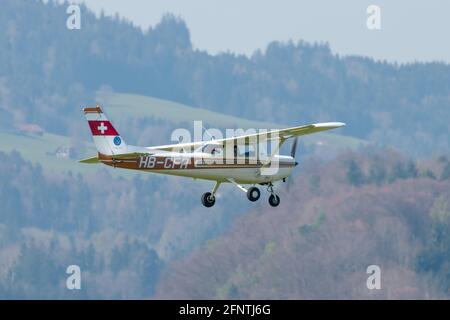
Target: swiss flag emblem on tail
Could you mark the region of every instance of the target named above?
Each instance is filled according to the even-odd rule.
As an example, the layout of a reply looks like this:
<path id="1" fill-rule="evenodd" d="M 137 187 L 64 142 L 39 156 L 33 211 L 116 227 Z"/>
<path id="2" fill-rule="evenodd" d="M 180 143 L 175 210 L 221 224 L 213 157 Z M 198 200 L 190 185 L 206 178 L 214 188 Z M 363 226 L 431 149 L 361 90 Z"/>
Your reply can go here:
<path id="1" fill-rule="evenodd" d="M 88 122 L 93 136 L 116 136 L 120 135 L 118 133 L 109 121 L 105 120 L 92 120 Z"/>
<path id="2" fill-rule="evenodd" d="M 125 153 L 127 149 L 127 146 L 125 142 L 109 120 L 103 112 L 99 105 L 95 107 L 89 107 L 83 108 L 84 113 L 92 134 L 94 142 L 98 152 L 104 155 L 113 155 L 114 152 L 121 153 Z"/>

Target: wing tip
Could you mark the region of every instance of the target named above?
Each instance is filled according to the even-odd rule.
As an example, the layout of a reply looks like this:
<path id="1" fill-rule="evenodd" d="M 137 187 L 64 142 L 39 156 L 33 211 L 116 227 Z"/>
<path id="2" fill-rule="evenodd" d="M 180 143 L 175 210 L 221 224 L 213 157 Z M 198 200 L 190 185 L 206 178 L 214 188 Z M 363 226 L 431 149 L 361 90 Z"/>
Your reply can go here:
<path id="1" fill-rule="evenodd" d="M 320 128 L 330 128 L 330 129 L 342 127 L 346 126 L 346 123 L 340 122 L 328 122 L 326 123 L 322 123 L 314 124 L 315 127 Z"/>

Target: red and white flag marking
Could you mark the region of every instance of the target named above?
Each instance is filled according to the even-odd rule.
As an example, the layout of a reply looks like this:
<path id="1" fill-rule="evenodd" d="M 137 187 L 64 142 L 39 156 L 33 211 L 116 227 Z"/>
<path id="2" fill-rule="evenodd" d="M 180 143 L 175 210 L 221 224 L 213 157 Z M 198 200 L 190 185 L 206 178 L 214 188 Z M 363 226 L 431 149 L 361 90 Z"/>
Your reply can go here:
<path id="1" fill-rule="evenodd" d="M 119 135 L 119 134 L 108 120 L 92 120 L 88 121 L 90 129 L 91 129 L 92 135 L 97 136 L 115 136 Z"/>

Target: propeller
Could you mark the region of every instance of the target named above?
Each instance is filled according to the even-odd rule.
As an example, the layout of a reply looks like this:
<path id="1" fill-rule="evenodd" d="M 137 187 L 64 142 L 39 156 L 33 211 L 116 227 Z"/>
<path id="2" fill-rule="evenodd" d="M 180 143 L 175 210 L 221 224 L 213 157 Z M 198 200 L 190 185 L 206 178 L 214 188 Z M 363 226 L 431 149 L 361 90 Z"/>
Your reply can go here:
<path id="1" fill-rule="evenodd" d="M 295 159 L 297 149 L 298 141 L 298 137 L 296 137 L 291 147 L 291 151 L 290 153 L 291 157 Z M 291 175 L 288 179 L 287 190 L 289 191 L 291 186 L 293 183 L 293 178 Z M 299 163 L 295 162 L 295 166 L 296 165 Z"/>
<path id="2" fill-rule="evenodd" d="M 292 145 L 291 150 L 291 158 L 292 156 L 295 160 L 296 151 L 298 142 L 298 137 L 296 137 Z"/>

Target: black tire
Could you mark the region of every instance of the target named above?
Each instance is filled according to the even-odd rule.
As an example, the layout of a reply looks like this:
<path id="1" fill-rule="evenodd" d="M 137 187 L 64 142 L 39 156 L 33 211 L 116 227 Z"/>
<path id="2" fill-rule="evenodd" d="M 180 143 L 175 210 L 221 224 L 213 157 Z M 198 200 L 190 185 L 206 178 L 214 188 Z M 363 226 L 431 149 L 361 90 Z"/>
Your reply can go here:
<path id="1" fill-rule="evenodd" d="M 260 197 L 260 190 L 256 187 L 252 187 L 247 190 L 247 197 L 250 201 L 254 202 L 258 200 Z"/>
<path id="2" fill-rule="evenodd" d="M 276 195 L 272 194 L 271 196 L 270 194 L 269 200 L 269 204 L 273 207 L 277 207 L 280 203 L 280 199 L 278 195 Z"/>
<path id="3" fill-rule="evenodd" d="M 215 202 L 215 197 L 210 193 L 212 192 L 207 192 L 203 194 L 201 198 L 201 201 L 204 206 L 208 208 L 214 206 Z"/>

